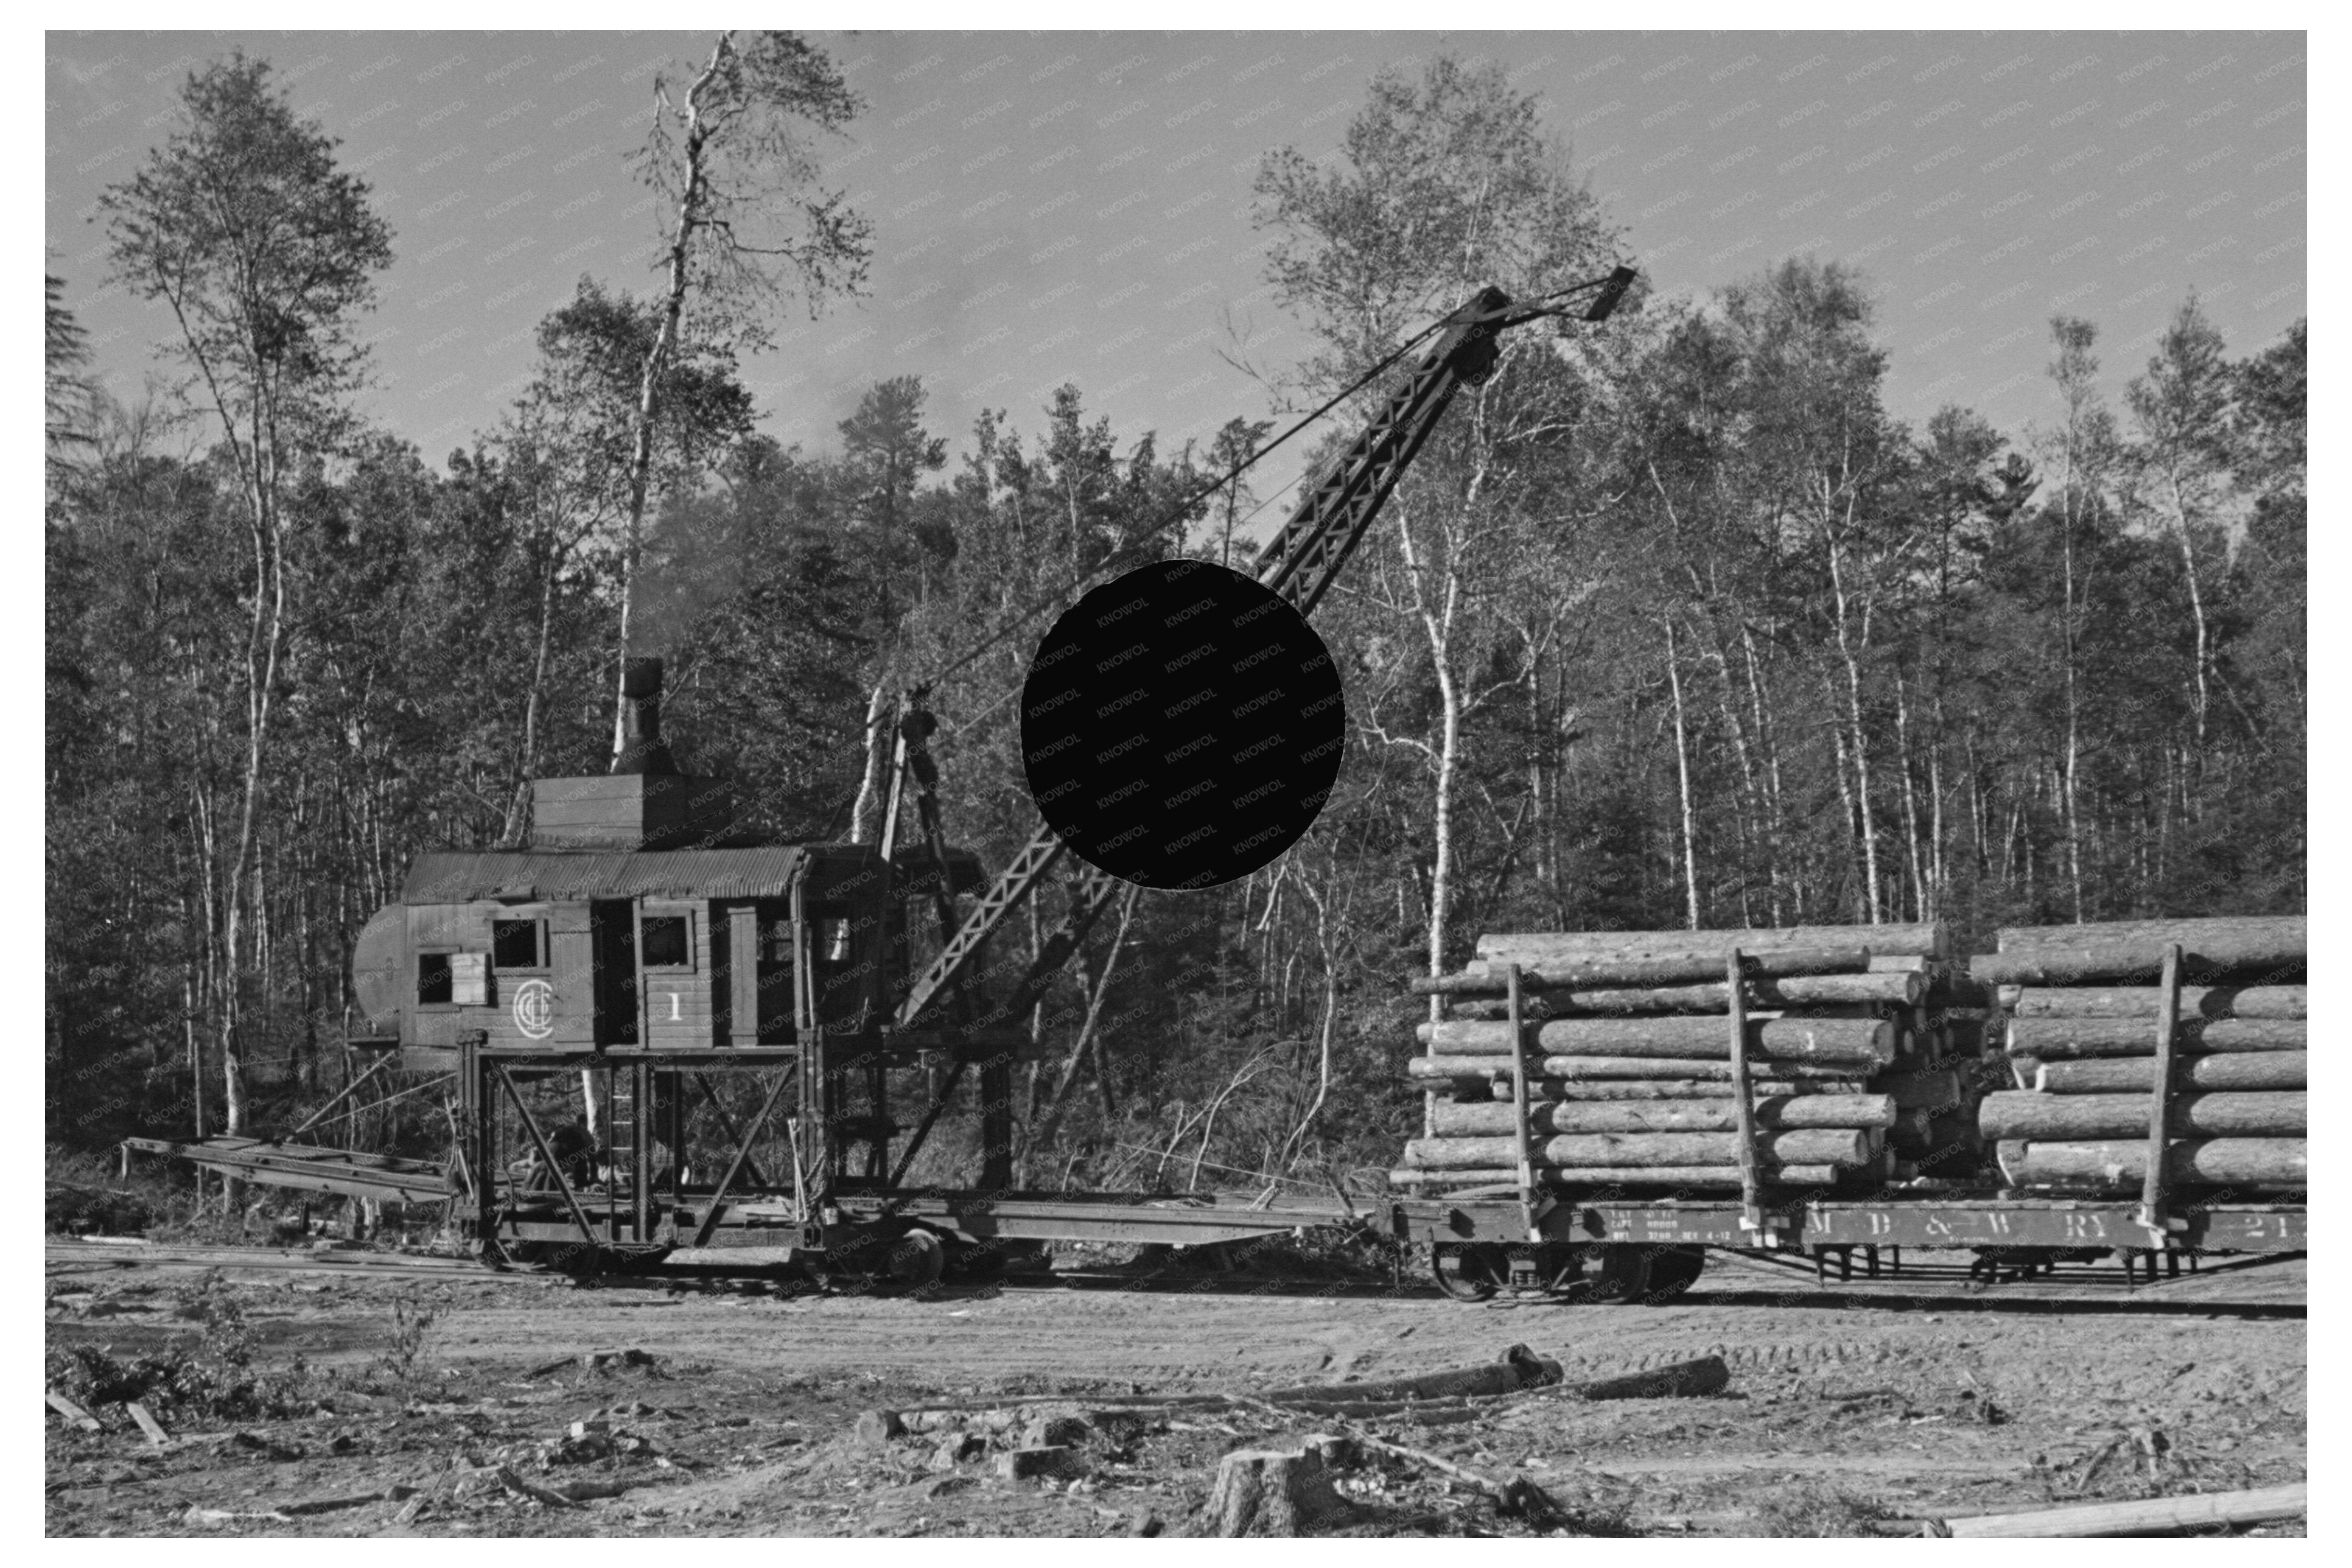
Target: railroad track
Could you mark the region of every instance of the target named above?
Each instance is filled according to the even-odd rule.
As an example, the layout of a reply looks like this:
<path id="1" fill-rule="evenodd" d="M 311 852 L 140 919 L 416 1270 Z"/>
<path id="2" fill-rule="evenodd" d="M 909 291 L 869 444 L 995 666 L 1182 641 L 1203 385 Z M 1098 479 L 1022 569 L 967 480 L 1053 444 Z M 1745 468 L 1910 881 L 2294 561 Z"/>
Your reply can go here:
<path id="1" fill-rule="evenodd" d="M 45 1241 L 45 1269 L 50 1277 L 142 1269 L 199 1271 L 216 1268 L 268 1272 L 355 1275 L 393 1279 L 430 1279 L 523 1278 L 528 1275 L 497 1270 L 470 1258 L 447 1258 L 404 1254 L 234 1247 L 195 1247 L 124 1241 L 95 1241 L 52 1237 Z"/>

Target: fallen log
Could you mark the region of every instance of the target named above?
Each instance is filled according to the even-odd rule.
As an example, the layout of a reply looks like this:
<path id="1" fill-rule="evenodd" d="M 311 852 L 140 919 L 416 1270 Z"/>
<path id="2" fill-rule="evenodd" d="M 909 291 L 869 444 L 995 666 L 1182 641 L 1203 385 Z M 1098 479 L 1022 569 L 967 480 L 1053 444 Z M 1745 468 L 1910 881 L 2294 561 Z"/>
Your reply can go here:
<path id="1" fill-rule="evenodd" d="M 1320 1417 L 1371 1419 L 1407 1414 L 1423 1419 L 1459 1413 L 1474 1415 L 1520 1398 L 1555 1398 L 1583 1401 L 1603 1401 L 1633 1398 L 1700 1396 L 1722 1391 L 1730 1382 L 1727 1363 L 1717 1354 L 1639 1371 L 1578 1382 L 1532 1383 L 1517 1390 L 1416 1399 L 1344 1400 L 1335 1396 L 1369 1385 L 1346 1384 L 1296 1392 L 1303 1396 L 1279 1400 L 1281 1409 Z M 1277 1396 L 1267 1395 L 1265 1401 L 1274 1405 Z"/>
<path id="2" fill-rule="evenodd" d="M 561 1492 L 525 1478 L 511 1467 L 503 1465 L 496 1468 L 495 1480 L 508 1491 L 518 1498 L 539 1502 L 543 1506 L 563 1510 L 578 1509 L 583 1505 Z"/>
<path id="3" fill-rule="evenodd" d="M 2025 986 L 2011 1008 L 2014 1017 L 2070 1017 L 2156 1018 L 2161 997 L 2158 987 L 2071 987 Z M 2179 1005 L 2182 1018 L 2227 1019 L 2306 1019 L 2308 988 L 2305 985 L 2270 986 L 2182 986 Z"/>
<path id="4" fill-rule="evenodd" d="M 1534 1354 L 1526 1344 L 1511 1344 L 1495 1363 L 1370 1383 L 1305 1385 L 1268 1392 L 1256 1397 L 1276 1404 L 1307 1402 L 1319 1404 L 1368 1403 L 1502 1394 L 1561 1383 L 1563 1373 L 1559 1362 Z"/>
<path id="5" fill-rule="evenodd" d="M 2281 1052 L 2191 1057 L 2175 1060 L 2172 1083 L 2176 1089 L 2226 1090 L 2305 1090 L 2307 1087 L 2306 1052 Z M 2151 1057 L 2061 1061 L 2040 1065 L 2032 1076 L 2034 1089 L 2042 1094 L 2063 1095 L 2137 1092 L 2144 1095 L 2153 1090 L 2155 1061 Z"/>
<path id="6" fill-rule="evenodd" d="M 1717 1393 L 1727 1387 L 1730 1380 L 1727 1365 L 1721 1356 L 1713 1355 L 1616 1376 L 1566 1385 L 1560 1392 L 1573 1397 L 1594 1401 L 1635 1398 L 1693 1396 Z"/>
<path id="7" fill-rule="evenodd" d="M 2167 1148 L 2167 1181 L 2186 1184 L 2221 1184 L 2298 1188 L 2308 1184 L 2307 1141 L 2286 1138 L 2221 1138 L 2177 1142 Z M 2144 1180 L 2147 1157 L 2145 1139 L 2126 1141 L 2000 1142 L 1998 1145 L 2000 1168 L 2013 1185 L 2068 1184 L 2136 1186 Z"/>
<path id="8" fill-rule="evenodd" d="M 1537 1187 L 1547 1190 L 1614 1185 L 1690 1190 L 1738 1190 L 1741 1177 L 1737 1164 L 1727 1164 L 1702 1166 L 1681 1166 L 1538 1168 L 1533 1172 Z M 1391 1186 L 1411 1187 L 1437 1184 L 1452 1188 L 1478 1185 L 1515 1190 L 1518 1179 L 1516 1166 L 1451 1169 L 1400 1168 L 1389 1173 Z M 1867 1167 L 1843 1169 L 1827 1164 L 1763 1166 L 1763 1176 L 1769 1184 L 1790 1186 L 1829 1186 L 1845 1178 L 1867 1173 Z"/>
<path id="9" fill-rule="evenodd" d="M 2028 1511 L 1956 1518 L 1943 1521 L 1940 1533 L 1955 1539 L 2040 1538 L 2092 1538 L 2161 1534 L 2220 1525 L 2246 1525 L 2303 1517 L 2307 1511 L 2307 1482 L 2269 1488 L 2127 1501 L 2085 1504 Z"/>
<path id="10" fill-rule="evenodd" d="M 1711 981 L 1724 973 L 1723 955 L 1699 953 L 1654 958 L 1631 958 L 1557 964 L 1538 968 L 1521 966 L 1522 990 L 1573 990 L 1675 986 Z M 1842 950 L 1798 949 L 1743 955 L 1743 973 L 1758 977 L 1807 976 L 1868 972 L 1878 963 L 1866 949 L 1858 946 Z M 1503 994 L 1505 961 L 1455 974 L 1411 976 L 1407 984 L 1412 994 L 1488 996 Z"/>
<path id="11" fill-rule="evenodd" d="M 1551 1020 L 1520 1028 L 1520 1044 L 1553 1056 L 1638 1057 L 1697 1060 L 1729 1060 L 1730 1045 L 1724 1018 L 1700 1016 L 1649 1018 L 1586 1017 Z M 1893 1023 L 1872 1019 L 1765 1017 L 1750 1022 L 1748 1031 L 1749 1054 L 1773 1060 L 1823 1061 L 1873 1068 L 1894 1060 L 1898 1029 Z M 1433 1054 L 1467 1056 L 1507 1054 L 1513 1048 L 1513 1030 L 1507 1022 L 1447 1021 L 1417 1025 L 1416 1037 Z"/>
<path id="12" fill-rule="evenodd" d="M 2005 1090 L 1988 1095 L 1978 1107 L 1977 1127 L 1990 1139 L 2063 1142 L 2129 1138 L 2146 1135 L 2151 1113 L 2148 1094 L 2065 1095 Z M 2167 1131 L 2176 1137 L 2307 1137 L 2307 1095 L 2294 1092 L 2225 1092 L 2179 1095 L 2170 1104 Z"/>
<path id="13" fill-rule="evenodd" d="M 1569 1134 L 1587 1132 L 1732 1132 L 1738 1127 L 1734 1100 L 1727 1098 L 1595 1102 L 1547 1101 L 1530 1106 L 1529 1131 L 1540 1134 Z M 1765 1130 L 1886 1128 L 1895 1125 L 1897 1107 L 1886 1095 L 1761 1096 L 1753 1104 L 1756 1125 Z M 1491 1100 L 1482 1103 L 1440 1103 L 1433 1108 L 1432 1133 L 1443 1137 L 1508 1135 L 1516 1125 L 1514 1106 Z"/>
<path id="14" fill-rule="evenodd" d="M 1907 924 L 1793 926 L 1781 928 L 1693 930 L 1678 929 L 1612 931 L 1488 933 L 1477 938 L 1475 955 L 1485 961 L 1517 952 L 1538 952 L 1591 962 L 1601 959 L 1706 956 L 1719 963 L 1736 947 L 1745 955 L 1804 949 L 1837 951 L 1865 947 L 1872 955 L 1950 956 L 1948 929 L 1940 921 Z"/>
<path id="15" fill-rule="evenodd" d="M 1609 1058 L 1548 1054 L 1526 1058 L 1532 1090 L 1535 1077 L 1570 1081 L 1598 1080 L 1705 1081 L 1721 1085 L 1732 1082 L 1731 1063 L 1691 1058 Z M 1508 1055 L 1468 1057 L 1417 1056 L 1408 1059 L 1408 1075 L 1418 1079 L 1494 1074 L 1508 1075 L 1513 1069 Z M 1826 1082 L 1854 1086 L 1869 1075 L 1859 1066 L 1778 1061 L 1771 1064 L 1770 1078 L 1787 1083 Z"/>
<path id="16" fill-rule="evenodd" d="M 1727 1133 L 1593 1133 L 1554 1136 L 1531 1142 L 1528 1154 L 1535 1164 L 1548 1168 L 1589 1166 L 1629 1168 L 1737 1164 L 1737 1137 Z M 1759 1156 L 1775 1164 L 1858 1164 L 1875 1155 L 1883 1143 L 1874 1131 L 1810 1129 L 1765 1134 L 1758 1139 Z M 1409 1141 L 1404 1151 L 1404 1164 L 1423 1169 L 1499 1166 L 1517 1163 L 1516 1142 L 1508 1137 L 1431 1137 Z"/>
<path id="17" fill-rule="evenodd" d="M 2036 1016 L 2013 1018 L 2009 1025 L 2006 1049 L 2011 1055 L 2032 1056 L 2046 1060 L 2108 1057 L 2155 1056 L 2156 1020 L 2147 1018 Z M 2214 1020 L 2181 1018 L 2174 1037 L 2174 1051 L 2182 1055 L 2305 1050 L 2308 1025 L 2302 1019 L 2234 1018 Z"/>

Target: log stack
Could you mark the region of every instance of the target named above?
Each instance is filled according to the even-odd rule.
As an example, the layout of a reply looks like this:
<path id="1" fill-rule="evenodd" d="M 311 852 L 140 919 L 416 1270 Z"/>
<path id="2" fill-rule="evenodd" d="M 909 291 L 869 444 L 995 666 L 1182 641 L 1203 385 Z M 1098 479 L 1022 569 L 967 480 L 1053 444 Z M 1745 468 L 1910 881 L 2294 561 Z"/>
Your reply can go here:
<path id="1" fill-rule="evenodd" d="M 1409 1142 L 1393 1184 L 1426 1193 L 1517 1184 L 1521 1132 L 1517 1077 L 1525 1075 L 1525 1150 L 1537 1186 L 1601 1185 L 1713 1192 L 1740 1189 L 1743 1145 L 1751 1150 L 1759 1179 L 1776 1187 L 1874 1187 L 1903 1174 L 1972 1174 L 1978 1161 L 1972 1087 L 1961 1058 L 1980 1042 L 1989 994 L 1957 969 L 1944 926 L 1930 924 L 1746 930 L 1486 934 L 1462 973 L 1412 979 L 1413 992 L 1444 998 L 1442 1020 L 1420 1025 L 1409 1076 L 1429 1093 L 1426 1136 Z M 1739 953 L 1748 1133 L 1744 1134 L 1732 1045 L 1728 958 Z M 1520 976 L 1519 1024 L 1515 1040 L 1506 992 L 1513 965 Z"/>
<path id="2" fill-rule="evenodd" d="M 2013 1088 L 1986 1096 L 1977 1110 L 1979 1133 L 1995 1145 L 2008 1184 L 2021 1189 L 2110 1193 L 2145 1190 L 2155 1149 L 2163 1149 L 2162 1186 L 2273 1193 L 2302 1190 L 2306 1184 L 2306 924 L 2301 917 L 2249 917 L 2002 929 L 1996 952 L 1971 961 L 1973 977 L 1997 989 L 2000 1026 Z M 2166 956 L 2178 948 L 2177 974 L 2167 984 Z"/>

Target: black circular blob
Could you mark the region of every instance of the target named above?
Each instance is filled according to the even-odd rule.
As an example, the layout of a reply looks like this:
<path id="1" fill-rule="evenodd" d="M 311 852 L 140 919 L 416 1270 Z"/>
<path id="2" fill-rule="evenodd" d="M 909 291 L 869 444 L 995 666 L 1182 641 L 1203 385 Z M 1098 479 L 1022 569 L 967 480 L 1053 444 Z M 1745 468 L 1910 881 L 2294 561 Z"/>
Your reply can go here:
<path id="1" fill-rule="evenodd" d="M 1205 888 L 1235 879 L 1275 859 L 1308 829 L 1328 795 L 1343 752 L 1344 701 L 1337 669 L 1321 640 L 1292 605 L 1249 577 L 1213 563 L 1174 560 L 1135 570 L 1087 595 L 1054 626 L 1033 661 L 1024 691 L 1022 742 L 1029 789 L 1043 816 L 1073 852 L 1102 870 L 1147 888 Z"/>

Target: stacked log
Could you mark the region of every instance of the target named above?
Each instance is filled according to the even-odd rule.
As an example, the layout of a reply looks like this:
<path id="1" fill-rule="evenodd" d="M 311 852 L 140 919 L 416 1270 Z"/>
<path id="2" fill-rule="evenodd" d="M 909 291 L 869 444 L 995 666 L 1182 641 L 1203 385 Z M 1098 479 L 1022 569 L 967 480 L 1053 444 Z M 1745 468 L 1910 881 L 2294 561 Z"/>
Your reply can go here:
<path id="1" fill-rule="evenodd" d="M 1995 952 L 1971 961 L 1973 976 L 1999 987 L 2000 1030 L 2013 1087 L 1987 1096 L 1977 1110 L 1979 1133 L 1997 1145 L 2002 1174 L 2015 1188 L 2110 1192 L 2142 1189 L 2150 1162 L 2155 1121 L 2162 1115 L 2166 1184 L 2269 1192 L 2303 1189 L 2307 1182 L 2305 934 L 2301 917 L 2253 917 L 2003 929 Z M 2159 1043 L 2168 996 L 2163 979 L 2166 952 L 2177 944 L 2181 954 L 2171 1034 Z"/>
<path id="2" fill-rule="evenodd" d="M 1490 934 L 1478 939 L 1476 959 L 1460 973 L 1413 979 L 1413 993 L 1444 998 L 1442 1019 L 1418 1026 L 1409 1078 L 1430 1093 L 1425 1137 L 1409 1142 L 1393 1183 L 1423 1192 L 1517 1184 L 1519 1141 L 1517 1078 L 1525 1073 L 1527 1156 L 1538 1184 L 1558 1187 L 1605 1184 L 1711 1193 L 1740 1189 L 1741 1121 L 1730 1030 L 1729 954 L 1738 951 L 1751 1142 L 1760 1179 L 1776 1187 L 1871 1187 L 1944 1150 L 1977 1162 L 1972 1089 L 1954 1063 L 1955 1040 L 1970 1028 L 1972 1050 L 1990 996 L 1955 967 L 1946 928 L 1932 924 L 1748 930 Z M 1506 985 L 1508 968 L 1518 968 L 1520 1024 L 1515 1038 Z"/>

